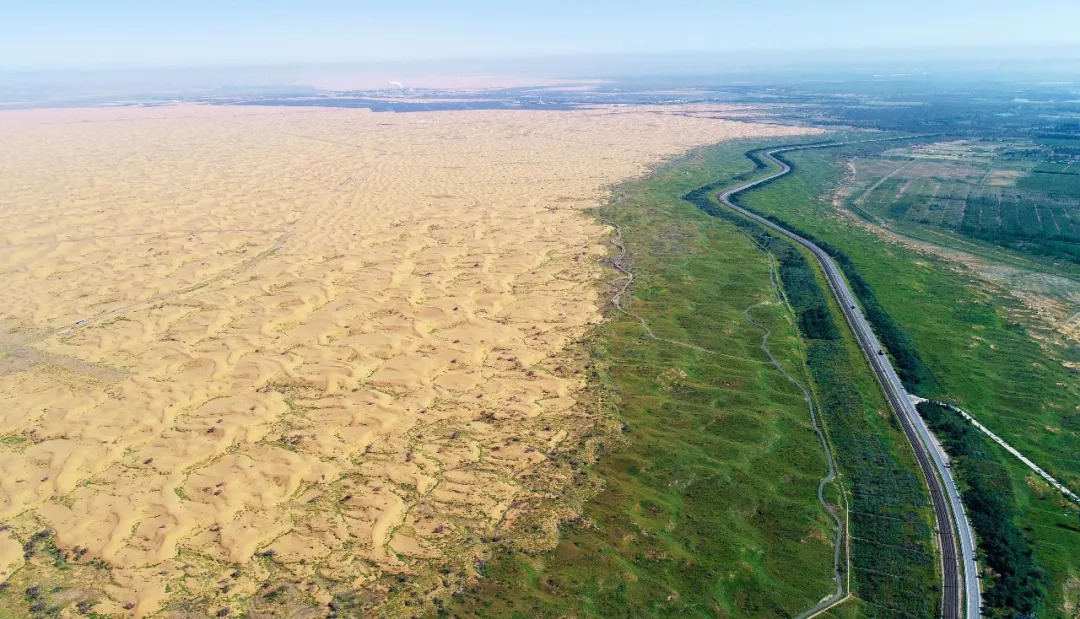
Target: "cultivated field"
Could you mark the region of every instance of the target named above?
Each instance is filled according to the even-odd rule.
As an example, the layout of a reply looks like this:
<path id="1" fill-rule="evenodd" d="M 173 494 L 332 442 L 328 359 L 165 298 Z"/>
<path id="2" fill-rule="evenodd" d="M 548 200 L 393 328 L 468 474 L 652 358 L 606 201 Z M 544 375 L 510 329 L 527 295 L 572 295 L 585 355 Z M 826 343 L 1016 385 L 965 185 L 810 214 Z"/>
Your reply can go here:
<path id="1" fill-rule="evenodd" d="M 0 113 L 0 298 L 0 578 L 8 582 L 0 603 L 17 614 L 67 607 L 86 612 L 145 615 L 165 608 L 205 614 L 228 610 L 288 614 L 321 608 L 357 591 L 368 607 L 467 580 L 488 539 L 509 530 L 541 494 L 556 493 L 569 480 L 541 472 L 563 443 L 577 443 L 592 419 L 571 345 L 601 319 L 600 256 L 607 230 L 581 211 L 606 199 L 607 186 L 692 147 L 731 138 L 793 134 L 793 129 L 682 115 L 676 108 L 605 108 L 567 112 L 446 112 L 396 115 L 349 109 L 177 106 Z"/>
<path id="2" fill-rule="evenodd" d="M 1039 140 L 1003 142 L 975 141 L 948 142 L 899 148 L 875 156 L 853 160 L 854 185 L 865 187 L 855 200 L 855 207 L 883 219 L 938 226 L 957 231 L 964 235 L 1063 261 L 1080 262 L 1080 166 L 1076 148 L 1080 140 Z M 1060 142 L 1074 145 L 1065 148 Z"/>
<path id="3" fill-rule="evenodd" d="M 847 183 L 840 192 L 857 214 L 904 236 L 944 249 L 989 280 L 1005 287 L 1039 315 L 1042 321 L 1068 339 L 1080 342 L 1080 285 L 1076 284 L 1080 268 L 1080 159 L 1080 140 L 967 140 L 897 147 L 881 153 L 869 150 L 851 159 Z"/>

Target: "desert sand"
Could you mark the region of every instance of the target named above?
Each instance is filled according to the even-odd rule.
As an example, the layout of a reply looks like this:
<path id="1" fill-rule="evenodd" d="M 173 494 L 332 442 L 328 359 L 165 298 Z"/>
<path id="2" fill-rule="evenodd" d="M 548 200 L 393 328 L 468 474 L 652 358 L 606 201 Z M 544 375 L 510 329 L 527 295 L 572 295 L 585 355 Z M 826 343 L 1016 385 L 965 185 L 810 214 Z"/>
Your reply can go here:
<path id="1" fill-rule="evenodd" d="M 21 605 L 25 587 L 43 583 L 74 591 L 65 599 L 101 613 L 142 616 L 186 604 L 204 614 L 277 597 L 305 608 L 325 607 L 335 592 L 368 590 L 373 608 L 390 594 L 375 585 L 391 574 L 420 579 L 450 565 L 469 565 L 486 537 L 510 527 L 530 497 L 520 481 L 589 422 L 578 400 L 586 379 L 570 362 L 573 346 L 602 317 L 606 228 L 582 211 L 606 199 L 611 185 L 696 146 L 737 137 L 794 134 L 805 130 L 718 120 L 700 109 L 611 107 L 576 111 L 477 111 L 392 114 L 353 109 L 173 106 L 0 112 L 0 524 L 0 575 Z"/>

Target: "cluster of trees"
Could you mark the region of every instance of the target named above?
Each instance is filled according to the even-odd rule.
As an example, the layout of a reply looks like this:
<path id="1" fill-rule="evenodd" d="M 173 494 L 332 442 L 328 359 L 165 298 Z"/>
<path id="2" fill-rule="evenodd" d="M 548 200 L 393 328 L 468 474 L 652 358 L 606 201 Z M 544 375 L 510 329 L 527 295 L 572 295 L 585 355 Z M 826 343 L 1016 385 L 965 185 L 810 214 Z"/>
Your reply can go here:
<path id="1" fill-rule="evenodd" d="M 1061 240 L 1050 238 L 1041 238 L 1022 236 L 1011 236 L 994 231 L 988 231 L 977 228 L 964 226 L 961 231 L 966 235 L 1019 251 L 1056 260 L 1062 260 L 1075 263 L 1080 263 L 1080 242 Z"/>
<path id="2" fill-rule="evenodd" d="M 1080 140 L 1080 123 L 1076 122 L 1065 122 L 1051 126 L 1040 132 L 1036 133 L 1033 137 L 1040 140 Z"/>
<path id="3" fill-rule="evenodd" d="M 1017 203 L 1007 200 L 999 202 L 988 197 L 968 198 L 960 231 L 965 235 L 1028 253 L 1067 261 L 1080 262 L 1080 235 L 1072 221 L 1080 213 L 1080 209 L 1056 205 L 1037 206 L 1033 201 Z M 1080 183 L 1076 185 L 1080 191 Z"/>
<path id="4" fill-rule="evenodd" d="M 818 243 L 822 248 L 831 255 L 843 271 L 854 293 L 859 299 L 863 307 L 864 313 L 882 344 L 892 355 L 898 374 L 906 389 L 916 393 L 931 393 L 936 387 L 936 380 L 931 370 L 919 354 L 912 338 L 893 318 L 880 303 L 872 287 L 859 272 L 849 256 L 827 243 Z"/>
<path id="5" fill-rule="evenodd" d="M 1030 539 L 1015 522 L 1016 502 L 1008 470 L 992 452 L 987 438 L 949 409 L 933 402 L 925 402 L 918 405 L 919 412 L 943 442 L 956 464 L 952 467 L 967 487 L 963 495 L 969 519 L 979 537 L 981 547 L 985 554 L 985 564 L 993 573 L 992 586 L 983 593 L 984 603 L 1006 616 L 1033 615 L 1044 595 L 1046 575 L 1035 560 Z"/>

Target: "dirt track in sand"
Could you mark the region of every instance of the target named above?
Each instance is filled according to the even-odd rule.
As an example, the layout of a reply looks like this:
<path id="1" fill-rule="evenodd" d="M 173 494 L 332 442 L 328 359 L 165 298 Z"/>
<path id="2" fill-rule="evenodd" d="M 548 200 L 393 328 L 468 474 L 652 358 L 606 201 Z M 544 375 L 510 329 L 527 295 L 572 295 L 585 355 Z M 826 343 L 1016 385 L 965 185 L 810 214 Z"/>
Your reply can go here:
<path id="1" fill-rule="evenodd" d="M 605 108 L 568 112 L 497 111 L 376 114 L 360 109 L 173 107 L 0 112 L 0 299 L 0 523 L 0 577 L 21 585 L 52 577 L 46 561 L 23 565 L 21 544 L 45 528 L 71 563 L 109 566 L 71 572 L 101 612 L 147 614 L 177 599 L 201 599 L 208 609 L 243 603 L 268 580 L 295 584 L 305 601 L 324 605 L 335 588 L 360 588 L 387 574 L 420 572 L 472 552 L 477 538 L 511 525 L 530 497 L 519 481 L 586 422 L 576 399 L 585 381 L 565 368 L 568 346 L 600 318 L 599 265 L 606 229 L 581 211 L 606 199 L 606 188 L 686 149 L 729 138 L 794 134 L 796 129 L 722 121 L 675 108 Z"/>

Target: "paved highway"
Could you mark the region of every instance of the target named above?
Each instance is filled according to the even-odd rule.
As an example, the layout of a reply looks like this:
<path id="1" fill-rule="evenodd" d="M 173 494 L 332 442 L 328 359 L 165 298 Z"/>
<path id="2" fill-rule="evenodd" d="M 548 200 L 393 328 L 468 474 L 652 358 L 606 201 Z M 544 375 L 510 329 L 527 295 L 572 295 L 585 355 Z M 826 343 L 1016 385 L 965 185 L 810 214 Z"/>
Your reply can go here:
<path id="1" fill-rule="evenodd" d="M 981 604 L 973 534 L 947 463 L 947 457 L 931 436 L 928 428 L 916 410 L 883 349 L 858 306 L 854 296 L 832 258 L 814 243 L 733 203 L 732 196 L 791 172 L 791 166 L 773 155 L 790 151 L 840 146 L 840 142 L 776 148 L 764 154 L 766 160 L 780 167 L 780 171 L 767 177 L 723 192 L 717 197 L 723 205 L 764 226 L 795 241 L 809 250 L 821 264 L 830 286 L 877 377 L 915 453 L 921 470 L 928 485 L 937 523 L 938 540 L 942 558 L 943 584 L 942 616 L 948 619 L 978 619 Z"/>

